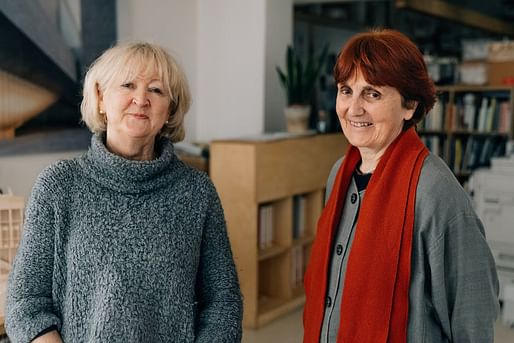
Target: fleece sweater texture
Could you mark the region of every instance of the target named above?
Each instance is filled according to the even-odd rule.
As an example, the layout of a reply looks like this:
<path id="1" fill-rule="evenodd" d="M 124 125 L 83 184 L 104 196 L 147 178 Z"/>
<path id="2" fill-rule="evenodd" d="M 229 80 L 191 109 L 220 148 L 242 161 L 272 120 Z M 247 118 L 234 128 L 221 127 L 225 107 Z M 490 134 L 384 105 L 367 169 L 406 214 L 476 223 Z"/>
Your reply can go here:
<path id="1" fill-rule="evenodd" d="M 105 147 L 102 136 L 94 135 L 89 151 L 76 159 L 58 162 L 44 170 L 37 179 L 27 206 L 24 231 L 9 280 L 6 310 L 6 331 L 13 342 L 28 342 L 46 328 L 55 324 L 65 342 L 241 342 L 242 303 L 237 276 L 227 235 L 222 207 L 214 187 L 206 174 L 188 167 L 177 158 L 169 141 L 157 141 L 158 158 L 150 161 L 132 161 L 110 153 Z"/>

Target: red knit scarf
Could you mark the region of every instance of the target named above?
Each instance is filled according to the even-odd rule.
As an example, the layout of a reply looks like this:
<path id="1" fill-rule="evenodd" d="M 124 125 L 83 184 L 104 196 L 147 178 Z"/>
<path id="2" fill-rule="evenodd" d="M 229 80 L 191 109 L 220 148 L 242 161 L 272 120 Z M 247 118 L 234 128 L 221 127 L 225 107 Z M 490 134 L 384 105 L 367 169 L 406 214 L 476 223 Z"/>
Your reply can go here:
<path id="1" fill-rule="evenodd" d="M 358 221 L 346 271 L 337 343 L 405 343 L 407 334 L 409 293 L 412 241 L 416 189 L 423 162 L 428 152 L 413 128 L 402 133 L 387 149 L 372 175 L 359 211 Z M 325 309 L 325 300 L 333 238 L 340 222 L 343 205 L 352 175 L 361 159 L 358 149 L 351 146 L 338 172 L 330 197 L 318 223 L 317 235 L 313 247 L 305 279 L 306 302 L 304 310 L 304 343 L 318 343 Z"/>

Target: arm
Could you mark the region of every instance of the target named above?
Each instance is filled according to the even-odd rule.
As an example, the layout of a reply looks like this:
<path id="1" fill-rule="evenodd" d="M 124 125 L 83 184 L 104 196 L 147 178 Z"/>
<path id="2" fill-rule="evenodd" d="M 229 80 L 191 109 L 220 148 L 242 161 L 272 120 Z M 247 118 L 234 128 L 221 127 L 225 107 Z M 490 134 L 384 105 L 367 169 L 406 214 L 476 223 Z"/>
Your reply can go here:
<path id="1" fill-rule="evenodd" d="M 27 206 L 23 232 L 22 237 L 10 275 L 7 292 L 6 307 L 6 330 L 12 342 L 29 342 L 41 332 L 54 325 L 59 328 L 61 323 L 54 311 L 52 296 L 52 283 L 54 247 L 54 212 L 49 198 L 51 193 L 40 178 L 34 187 L 32 194 Z"/>
<path id="2" fill-rule="evenodd" d="M 498 293 L 498 281 L 494 261 L 484 235 L 483 226 L 474 213 L 459 214 L 450 220 L 444 236 L 442 236 L 429 252 L 429 261 L 432 274 L 432 298 L 434 309 L 438 315 L 445 330 L 451 337 L 452 343 L 492 342 L 494 335 L 494 324 L 499 310 Z"/>
<path id="3" fill-rule="evenodd" d="M 212 193 L 208 203 L 210 207 L 205 219 L 200 261 L 197 282 L 198 316 L 195 342 L 215 343 L 220 342 L 240 342 L 242 333 L 241 323 L 242 319 L 242 302 L 237 275 L 231 252 L 229 240 L 227 234 L 223 212 L 220 201 L 212 185 Z"/>

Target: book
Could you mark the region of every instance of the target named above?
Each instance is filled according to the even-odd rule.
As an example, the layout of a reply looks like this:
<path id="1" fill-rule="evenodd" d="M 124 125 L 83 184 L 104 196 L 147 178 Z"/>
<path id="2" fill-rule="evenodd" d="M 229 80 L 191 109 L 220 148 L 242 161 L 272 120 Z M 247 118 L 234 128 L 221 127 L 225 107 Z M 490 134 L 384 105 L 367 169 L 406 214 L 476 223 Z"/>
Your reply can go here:
<path id="1" fill-rule="evenodd" d="M 479 131 L 485 131 L 486 124 L 487 120 L 488 106 L 488 99 L 487 97 L 483 97 L 481 103 L 478 116 L 477 129 Z"/>
<path id="2" fill-rule="evenodd" d="M 273 206 L 270 204 L 266 204 L 259 207 L 259 223 L 258 227 L 259 233 L 259 241 L 258 239 L 260 249 L 265 249 L 271 247 L 273 244 Z"/>
<path id="3" fill-rule="evenodd" d="M 305 195 L 295 195 L 293 198 L 293 239 L 297 239 L 303 236 L 305 232 L 305 221 L 306 221 L 305 217 L 306 215 L 305 210 L 305 206 L 306 200 Z"/>
<path id="4" fill-rule="evenodd" d="M 461 139 L 457 138 L 454 143 L 455 145 L 455 155 L 453 169 L 454 173 L 458 174 L 459 173 L 461 172 L 462 156 L 462 144 Z"/>
<path id="5" fill-rule="evenodd" d="M 472 93 L 467 93 L 463 96 L 464 108 L 464 124 L 465 128 L 471 131 L 474 130 L 475 126 L 476 109 L 475 102 L 475 95 Z"/>
<path id="6" fill-rule="evenodd" d="M 485 131 L 490 133 L 493 129 L 493 125 L 495 121 L 496 108 L 497 100 L 494 96 L 490 102 L 487 112 L 487 118 L 485 127 Z"/>

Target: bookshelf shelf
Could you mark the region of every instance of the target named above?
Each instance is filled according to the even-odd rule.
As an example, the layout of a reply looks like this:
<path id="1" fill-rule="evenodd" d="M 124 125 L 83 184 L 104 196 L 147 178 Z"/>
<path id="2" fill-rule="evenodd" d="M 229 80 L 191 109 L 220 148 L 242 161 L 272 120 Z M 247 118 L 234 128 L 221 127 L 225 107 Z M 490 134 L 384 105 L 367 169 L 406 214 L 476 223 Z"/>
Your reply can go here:
<path id="1" fill-rule="evenodd" d="M 473 170 L 480 167 L 489 165 L 492 157 L 499 156 L 505 153 L 507 141 L 513 138 L 513 123 L 514 111 L 513 107 L 514 87 L 490 86 L 475 86 L 456 85 L 437 87 L 438 100 L 433 109 L 418 128 L 418 132 L 424 142 L 431 151 L 443 158 L 461 182 L 465 182 Z"/>
<path id="2" fill-rule="evenodd" d="M 244 314 L 243 325 L 247 328 L 257 328 L 303 305 L 305 299 L 303 291 L 303 274 L 309 257 L 318 219 L 322 211 L 326 180 L 333 163 L 344 154 L 347 144 L 342 134 L 295 136 L 283 139 L 214 141 L 210 148 L 210 174 L 219 194 L 224 208 L 227 226 L 244 300 Z"/>
<path id="3" fill-rule="evenodd" d="M 482 131 L 478 131 L 472 130 L 474 131 L 464 130 L 460 130 L 458 129 L 451 132 L 454 136 L 468 136 L 489 137 L 494 137 L 496 136 L 508 138 L 510 135 L 507 133 L 500 132 L 494 131 L 486 132 Z"/>
<path id="4" fill-rule="evenodd" d="M 308 236 L 304 236 L 294 240 L 293 242 L 293 246 L 303 246 L 307 244 L 311 244 L 313 242 L 314 238 L 313 234 Z"/>
<path id="5" fill-rule="evenodd" d="M 276 245 L 268 248 L 260 249 L 259 250 L 259 261 L 265 260 L 282 254 L 288 251 L 289 247 L 287 246 L 282 246 Z"/>

